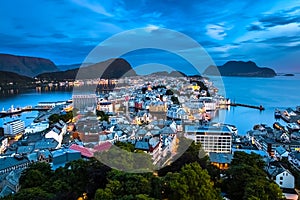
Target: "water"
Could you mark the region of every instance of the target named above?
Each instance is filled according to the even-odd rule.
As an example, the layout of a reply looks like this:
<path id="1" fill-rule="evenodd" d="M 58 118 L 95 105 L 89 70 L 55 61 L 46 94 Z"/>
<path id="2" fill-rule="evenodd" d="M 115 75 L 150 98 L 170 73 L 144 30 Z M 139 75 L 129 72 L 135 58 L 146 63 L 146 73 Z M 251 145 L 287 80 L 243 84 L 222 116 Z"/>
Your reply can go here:
<path id="1" fill-rule="evenodd" d="M 263 123 L 272 126 L 275 121 L 274 115 L 274 111 L 276 108 L 283 109 L 290 107 L 294 109 L 296 106 L 300 105 L 300 75 L 298 74 L 292 77 L 283 76 L 279 76 L 272 78 L 258 78 L 236 77 L 222 77 L 225 90 L 222 95 L 223 95 L 235 102 L 257 106 L 262 105 L 265 109 L 263 112 L 256 109 L 241 107 L 230 107 L 229 111 L 223 110 L 219 111 L 219 116 L 214 119 L 214 121 L 218 121 L 236 125 L 240 135 L 244 135 L 248 130 L 252 129 L 255 124 Z M 219 82 L 214 82 L 217 87 L 221 85 Z M 213 81 L 218 79 L 211 78 L 212 82 Z M 280 123 L 285 124 L 281 119 Z"/>
<path id="2" fill-rule="evenodd" d="M 275 122 L 274 115 L 274 111 L 276 108 L 283 109 L 290 107 L 294 108 L 300 104 L 300 75 L 298 74 L 292 77 L 279 76 L 272 78 L 257 78 L 235 77 L 224 77 L 222 78 L 225 88 L 225 92 L 220 88 L 222 84 L 219 82 L 214 82 L 220 78 L 210 78 L 220 90 L 220 94 L 238 103 L 248 104 L 257 106 L 261 105 L 265 107 L 265 111 L 260 111 L 256 109 L 241 107 L 231 107 L 230 110 L 220 110 L 214 121 L 223 122 L 236 125 L 239 130 L 239 134 L 243 135 L 256 124 L 264 123 L 270 126 Z M 73 92 L 67 91 L 62 91 L 38 93 L 33 91 L 29 93 L 21 94 L 4 98 L 0 98 L 0 109 L 4 108 L 6 111 L 12 104 L 15 107 L 23 107 L 29 105 L 33 106 L 42 101 L 53 101 L 66 100 L 71 98 Z M 22 113 L 21 119 L 25 120 L 26 125 L 30 124 L 33 119 L 27 117 L 35 117 L 38 112 L 33 112 L 29 113 Z M 5 119 L 0 119 L 0 126 L 2 126 L 4 122 L 12 120 L 10 117 Z M 283 121 L 279 123 L 285 124 Z"/>
<path id="3" fill-rule="evenodd" d="M 52 102 L 56 101 L 67 100 L 71 98 L 72 96 L 72 92 L 68 91 L 62 91 L 48 92 L 40 93 L 33 91 L 32 92 L 19 94 L 14 96 L 4 97 L 0 98 L 0 110 L 4 109 L 5 110 L 9 109 L 13 104 L 14 108 L 20 107 L 31 106 L 35 106 L 40 102 Z M 3 126 L 3 123 L 14 120 L 15 119 L 20 119 L 25 121 L 25 125 L 27 126 L 32 122 L 34 117 L 36 117 L 38 113 L 37 111 L 32 111 L 34 112 L 24 112 L 19 116 L 15 116 L 3 118 L 0 118 L 0 126 Z"/>

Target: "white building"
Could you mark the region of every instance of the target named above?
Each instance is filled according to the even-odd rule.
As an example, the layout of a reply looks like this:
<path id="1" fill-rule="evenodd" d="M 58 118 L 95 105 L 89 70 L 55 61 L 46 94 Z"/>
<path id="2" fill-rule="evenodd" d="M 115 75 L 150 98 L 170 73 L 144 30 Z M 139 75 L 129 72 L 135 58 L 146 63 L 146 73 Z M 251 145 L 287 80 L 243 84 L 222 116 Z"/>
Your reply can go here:
<path id="1" fill-rule="evenodd" d="M 32 133 L 44 131 L 45 129 L 49 128 L 49 123 L 47 122 L 40 122 L 38 123 L 32 123 L 27 127 L 25 129 L 25 133 Z"/>
<path id="2" fill-rule="evenodd" d="M 233 133 L 229 127 L 225 125 L 221 125 L 215 124 L 217 125 L 209 126 L 200 126 L 186 125 L 185 128 L 185 135 L 186 137 L 195 141 L 195 143 L 201 143 L 202 146 L 205 151 L 209 153 L 209 152 L 226 153 L 231 153 L 232 139 L 232 135 Z"/>
<path id="3" fill-rule="evenodd" d="M 23 132 L 25 129 L 25 122 L 21 120 L 15 120 L 13 121 L 4 123 L 4 127 L 3 125 L 4 130 L 4 134 L 7 135 L 13 136 Z"/>

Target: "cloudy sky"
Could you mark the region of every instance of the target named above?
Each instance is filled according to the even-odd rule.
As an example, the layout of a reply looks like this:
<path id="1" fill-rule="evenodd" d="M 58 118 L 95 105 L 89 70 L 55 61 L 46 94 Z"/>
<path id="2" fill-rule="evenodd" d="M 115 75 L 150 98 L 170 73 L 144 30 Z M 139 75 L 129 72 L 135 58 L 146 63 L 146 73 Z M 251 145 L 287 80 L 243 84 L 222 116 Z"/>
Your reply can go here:
<path id="1" fill-rule="evenodd" d="M 0 53 L 34 56 L 48 58 L 58 65 L 65 64 L 81 63 L 96 46 L 103 41 L 114 35 L 131 29 L 142 28 L 150 34 L 155 34 L 155 30 L 168 29 L 180 32 L 198 42 L 207 52 L 218 66 L 229 60 L 255 61 L 259 66 L 271 67 L 278 72 L 300 72 L 300 0 L 288 0 L 284 1 L 278 0 L 269 1 L 255 0 L 232 0 L 228 1 L 210 0 L 192 0 L 186 1 L 170 0 L 45 0 L 12 0 L 0 2 Z M 166 59 L 159 56 L 153 59 L 150 55 L 164 55 L 160 52 L 147 49 L 142 57 L 134 52 L 127 54 L 128 61 L 135 66 L 152 62 L 156 63 Z M 170 41 L 166 41 L 166 46 L 176 40 L 170 36 Z M 128 45 L 136 43 L 134 40 L 126 43 Z M 110 48 L 111 51 L 119 46 L 114 43 L 115 46 Z"/>

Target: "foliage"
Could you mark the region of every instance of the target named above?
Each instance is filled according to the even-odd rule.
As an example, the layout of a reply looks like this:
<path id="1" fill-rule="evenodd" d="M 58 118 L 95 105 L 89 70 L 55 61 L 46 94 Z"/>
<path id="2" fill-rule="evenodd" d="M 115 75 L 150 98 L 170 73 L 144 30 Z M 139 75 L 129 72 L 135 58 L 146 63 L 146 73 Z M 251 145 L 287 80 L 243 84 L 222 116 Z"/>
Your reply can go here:
<path id="1" fill-rule="evenodd" d="M 268 179 L 266 174 L 263 169 L 265 165 L 265 163 L 259 155 L 253 153 L 249 154 L 242 152 L 235 152 L 234 157 L 232 161 L 229 169 L 226 173 L 226 178 L 224 182 L 224 187 L 225 191 L 229 194 L 230 199 L 234 200 L 249 199 L 256 199 L 277 200 L 282 199 L 282 193 L 279 187 L 273 182 Z"/>
<path id="2" fill-rule="evenodd" d="M 107 114 L 103 111 L 101 111 L 97 110 L 96 113 L 97 117 L 100 117 L 100 121 L 107 121 L 108 123 L 109 119 L 109 115 Z"/>
<path id="3" fill-rule="evenodd" d="M 25 170 L 20 179 L 21 190 L 12 199 L 39 199 L 37 198 L 33 198 L 34 195 L 41 196 L 40 199 L 77 199 L 82 193 L 87 192 L 89 197 L 93 197 L 97 189 L 105 186 L 107 182 L 107 174 L 110 168 L 102 164 L 98 161 L 94 159 L 88 160 L 90 161 L 79 160 L 68 163 L 65 167 L 61 167 L 55 170 L 56 171 L 51 171 L 50 165 L 46 163 L 37 163 L 31 164 L 29 168 Z"/>
<path id="4" fill-rule="evenodd" d="M 68 111 L 70 112 L 67 112 L 63 114 L 54 114 L 50 115 L 48 119 L 50 123 L 50 124 L 54 124 L 60 121 L 61 120 L 65 122 L 69 122 L 68 121 L 73 119 L 73 111 Z"/>
<path id="5" fill-rule="evenodd" d="M 174 103 L 172 104 L 176 104 L 179 105 L 180 103 L 177 97 L 173 96 L 171 96 L 171 101 Z"/>
<path id="6" fill-rule="evenodd" d="M 180 172 L 172 173 L 169 172 L 164 178 L 164 184 L 163 184 L 165 192 L 164 193 L 165 198 L 176 200 L 184 199 L 189 200 L 195 199 L 208 200 L 215 199 L 213 200 L 222 199 L 219 192 L 214 188 L 207 171 L 202 169 L 199 164 L 196 162 L 191 164 L 186 165 L 182 168 Z"/>

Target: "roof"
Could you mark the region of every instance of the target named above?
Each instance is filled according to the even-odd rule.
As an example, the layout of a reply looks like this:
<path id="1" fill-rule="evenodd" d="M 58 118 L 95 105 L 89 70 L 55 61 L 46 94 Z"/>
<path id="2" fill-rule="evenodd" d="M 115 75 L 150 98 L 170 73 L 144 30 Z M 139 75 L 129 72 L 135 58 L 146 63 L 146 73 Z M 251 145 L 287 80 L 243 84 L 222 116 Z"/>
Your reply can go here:
<path id="1" fill-rule="evenodd" d="M 135 145 L 136 150 L 137 149 L 149 151 L 150 150 L 150 146 L 148 142 L 142 141 L 137 141 Z"/>
<path id="2" fill-rule="evenodd" d="M 11 167 L 27 163 L 30 161 L 25 158 L 19 160 L 13 157 L 3 157 L 5 158 L 0 158 L 0 170 L 1 170 Z"/>
<path id="3" fill-rule="evenodd" d="M 233 154 L 227 153 L 220 153 L 210 152 L 209 155 L 210 161 L 216 163 L 227 163 L 227 164 L 231 163 L 231 162 L 233 158 Z"/>
<path id="4" fill-rule="evenodd" d="M 14 192 L 9 186 L 5 185 L 0 194 L 0 197 L 4 197 L 14 193 Z"/>
<path id="5" fill-rule="evenodd" d="M 89 157 L 94 157 L 94 153 L 90 150 L 89 149 L 82 146 L 76 145 L 77 144 L 73 144 L 68 148 L 74 150 L 75 150 L 80 152 L 82 156 L 88 157 L 91 158 Z"/>
<path id="6" fill-rule="evenodd" d="M 55 149 L 57 147 L 58 143 L 57 141 L 51 138 L 47 139 L 46 139 L 39 141 L 37 141 L 35 145 L 35 149 Z"/>
<path id="7" fill-rule="evenodd" d="M 96 151 L 102 151 L 109 150 L 111 148 L 112 144 L 109 142 L 105 142 L 101 144 L 95 146 L 94 149 Z"/>
<path id="8" fill-rule="evenodd" d="M 34 148 L 34 145 L 30 145 L 28 146 L 19 146 L 17 149 L 17 153 L 20 154 L 28 154 L 32 152 Z"/>
<path id="9" fill-rule="evenodd" d="M 276 147 L 275 151 L 280 155 L 282 155 L 288 151 L 284 148 L 285 147 L 279 146 L 277 147 Z"/>

